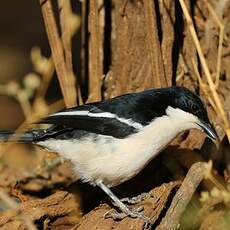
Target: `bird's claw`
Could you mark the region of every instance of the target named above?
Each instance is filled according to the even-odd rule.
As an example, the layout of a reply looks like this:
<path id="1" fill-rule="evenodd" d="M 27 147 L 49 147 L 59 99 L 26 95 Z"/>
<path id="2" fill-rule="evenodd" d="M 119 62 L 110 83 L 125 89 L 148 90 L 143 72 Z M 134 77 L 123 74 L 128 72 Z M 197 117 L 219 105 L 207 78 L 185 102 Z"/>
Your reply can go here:
<path id="1" fill-rule="evenodd" d="M 121 220 L 128 216 L 127 214 L 122 212 L 123 213 L 118 213 L 118 212 L 114 210 L 110 210 L 104 214 L 104 218 L 106 219 L 108 218 L 112 218 L 114 220 Z"/>
<path id="2" fill-rule="evenodd" d="M 121 199 L 122 202 L 130 204 L 136 204 L 142 201 L 148 197 L 150 195 L 147 193 L 143 193 L 139 195 L 131 198 L 126 197 L 126 198 Z"/>
<path id="3" fill-rule="evenodd" d="M 131 210 L 127 213 L 121 212 L 123 213 L 118 213 L 117 211 L 113 210 L 111 210 L 107 212 L 104 214 L 104 218 L 112 218 L 114 220 L 121 220 L 128 216 L 132 218 L 138 218 L 143 220 L 144 222 L 144 229 L 147 229 L 148 227 L 151 223 L 151 222 L 150 218 L 149 218 L 142 213 L 140 212 L 143 211 L 143 207 L 138 207 L 140 208 L 135 209 L 131 211 Z"/>

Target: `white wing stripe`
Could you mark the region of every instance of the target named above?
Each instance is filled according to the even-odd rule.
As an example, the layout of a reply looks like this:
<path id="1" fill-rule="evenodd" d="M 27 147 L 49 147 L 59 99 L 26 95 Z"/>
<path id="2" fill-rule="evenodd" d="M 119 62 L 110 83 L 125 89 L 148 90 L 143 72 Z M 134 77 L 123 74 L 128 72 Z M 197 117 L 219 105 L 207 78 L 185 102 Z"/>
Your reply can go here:
<path id="1" fill-rule="evenodd" d="M 130 119 L 121 118 L 114 114 L 107 112 L 98 113 L 94 113 L 87 111 L 70 111 L 66 112 L 60 112 L 50 115 L 50 117 L 67 115 L 80 116 L 98 117 L 105 118 L 113 118 L 121 122 L 133 127 L 137 129 L 139 129 L 143 128 L 143 125 L 137 122 L 135 122 Z"/>

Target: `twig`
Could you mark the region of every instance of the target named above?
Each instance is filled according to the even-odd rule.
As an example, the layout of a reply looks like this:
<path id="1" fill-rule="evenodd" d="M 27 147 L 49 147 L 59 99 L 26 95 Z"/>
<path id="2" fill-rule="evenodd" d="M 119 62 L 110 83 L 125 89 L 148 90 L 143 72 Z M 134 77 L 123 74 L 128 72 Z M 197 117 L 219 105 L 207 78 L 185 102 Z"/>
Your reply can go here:
<path id="1" fill-rule="evenodd" d="M 90 0 L 89 3 L 90 12 L 89 15 L 89 30 L 90 34 L 89 45 L 89 97 L 87 101 L 87 102 L 101 100 L 101 86 L 102 70 L 102 66 L 100 54 L 100 36 L 99 25 L 98 4 L 97 0 Z"/>
<path id="2" fill-rule="evenodd" d="M 217 61 L 216 74 L 215 85 L 216 89 L 218 88 L 219 84 L 220 72 L 221 68 L 221 64 L 222 52 L 224 36 L 224 27 L 225 27 L 222 21 L 217 14 L 210 3 L 206 0 L 204 0 L 205 3 L 214 20 L 219 27 L 220 28 L 219 37 L 218 52 Z"/>
<path id="3" fill-rule="evenodd" d="M 17 211 L 19 216 L 24 223 L 28 229 L 29 230 L 37 230 L 37 229 L 30 217 L 24 214 L 18 210 L 18 204 L 6 193 L 1 189 L 0 192 L 0 198 L 5 205 L 10 209 L 16 210 Z"/>
<path id="4" fill-rule="evenodd" d="M 160 224 L 156 229 L 159 230 L 170 230 L 177 229 L 177 228 L 179 224 L 180 218 L 190 200 L 191 200 L 192 196 L 196 190 L 196 189 L 205 176 L 205 172 L 207 171 L 207 163 L 198 162 L 194 164 L 193 164 L 189 170 L 181 186 L 174 197 L 172 202 L 167 212 L 165 217 L 162 220 Z"/>
<path id="5" fill-rule="evenodd" d="M 80 80 L 83 85 L 84 85 L 87 80 L 87 70 L 88 70 L 87 62 L 88 56 L 87 58 L 88 52 L 88 44 L 87 40 L 88 36 L 87 37 L 88 29 L 87 21 L 88 19 L 88 15 L 87 6 L 88 2 L 86 1 L 82 1 L 81 6 L 81 38 L 80 55 L 81 69 Z"/>
<path id="6" fill-rule="evenodd" d="M 74 35 L 76 31 L 80 26 L 80 18 L 76 15 L 73 14 L 70 0 L 59 0 L 58 2 L 59 6 L 60 18 L 60 22 L 62 34 L 61 38 L 62 38 L 63 45 L 64 49 L 66 66 L 68 74 L 72 76 L 71 78 L 78 80 L 77 79 L 76 74 L 74 74 L 72 60 L 72 44 L 71 42 Z M 78 99 L 76 96 L 76 102 L 79 98 L 80 103 L 82 101 L 81 92 L 78 82 L 76 86 L 77 88 L 77 93 Z"/>
<path id="7" fill-rule="evenodd" d="M 206 61 L 202 50 L 196 33 L 192 20 L 190 16 L 187 8 L 185 4 L 184 0 L 179 0 L 182 9 L 185 17 L 186 18 L 189 29 L 198 53 L 202 66 L 208 82 L 210 89 L 212 93 L 213 98 L 216 105 L 222 118 L 226 134 L 230 143 L 230 128 L 228 120 L 225 112 L 223 108 L 223 106 L 217 93 L 215 85 L 213 81 Z"/>
<path id="8" fill-rule="evenodd" d="M 207 86 L 203 81 L 201 77 L 197 67 L 195 63 L 194 59 L 192 59 L 193 71 L 194 69 L 195 74 L 197 77 L 199 84 L 199 85 L 201 89 L 204 93 L 213 109 L 214 109 L 215 113 L 218 114 L 218 110 L 215 104 L 212 99 L 209 95 L 207 91 Z"/>
<path id="9" fill-rule="evenodd" d="M 154 1 L 145 0 L 143 1 L 144 5 L 144 9 L 146 21 L 147 32 L 148 40 L 148 44 L 150 55 L 151 68 L 152 68 L 154 80 L 154 86 L 156 87 L 167 86 L 167 82 L 165 76 L 163 65 L 161 50 L 158 35 L 158 34 L 155 11 L 155 5 Z"/>
<path id="10" fill-rule="evenodd" d="M 216 74 L 215 87 L 218 88 L 219 84 L 220 74 L 221 68 L 221 64 L 222 52 L 223 48 L 224 32 L 224 25 L 220 27 L 219 39 L 218 50 L 217 65 L 216 70 Z"/>
<path id="11" fill-rule="evenodd" d="M 161 50 L 162 48 L 162 61 L 163 59 L 165 73 L 167 86 L 171 86 L 172 84 L 172 74 L 173 68 L 172 53 L 174 41 L 174 29 L 173 23 L 171 17 L 170 12 L 172 12 L 171 14 L 175 14 L 175 7 L 170 5 L 171 1 L 169 1 L 161 0 L 160 2 L 159 0 L 160 9 L 162 16 L 162 34 L 164 35 L 162 39 Z"/>
<path id="12" fill-rule="evenodd" d="M 62 43 L 58 33 L 57 25 L 55 20 L 54 13 L 52 7 L 51 0 L 39 0 L 46 29 L 47 34 L 49 41 L 55 66 L 57 73 L 62 92 L 66 106 L 69 107 L 74 106 L 76 103 L 76 91 L 74 85 L 75 80 L 74 79 L 72 75 L 69 75 L 67 69 L 64 57 L 64 55 Z"/>
<path id="13" fill-rule="evenodd" d="M 68 22 L 68 20 L 70 21 L 72 16 L 70 0 L 60 0 L 58 1 L 59 7 L 60 22 L 62 34 L 61 38 L 62 38 L 65 56 L 66 67 L 68 72 L 71 72 L 73 67 L 72 64 L 72 57 L 71 46 L 72 48 L 71 40 L 73 32 Z"/>
<path id="14" fill-rule="evenodd" d="M 20 104 L 22 109 L 25 116 L 25 117 L 30 116 L 31 112 L 32 112 L 32 108 L 28 97 L 25 95 L 25 91 L 24 90 L 20 90 L 17 95 L 17 98 Z"/>
<path id="15" fill-rule="evenodd" d="M 35 70 L 37 72 L 41 75 L 42 79 L 42 82 L 37 90 L 36 94 L 35 95 L 35 100 L 39 100 L 41 98 L 45 98 L 45 96 L 49 87 L 49 85 L 54 73 L 54 65 L 52 57 L 48 57 L 48 58 L 43 56 L 39 47 L 33 47 L 31 51 L 31 60 Z"/>

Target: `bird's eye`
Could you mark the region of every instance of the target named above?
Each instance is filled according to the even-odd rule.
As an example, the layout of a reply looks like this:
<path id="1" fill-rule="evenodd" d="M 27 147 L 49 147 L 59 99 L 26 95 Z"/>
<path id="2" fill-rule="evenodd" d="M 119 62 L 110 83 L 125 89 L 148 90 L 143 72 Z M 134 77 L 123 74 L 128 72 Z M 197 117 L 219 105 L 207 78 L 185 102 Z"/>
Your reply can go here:
<path id="1" fill-rule="evenodd" d="M 193 113 L 197 112 L 198 108 L 196 105 L 192 104 L 191 106 L 191 110 Z"/>

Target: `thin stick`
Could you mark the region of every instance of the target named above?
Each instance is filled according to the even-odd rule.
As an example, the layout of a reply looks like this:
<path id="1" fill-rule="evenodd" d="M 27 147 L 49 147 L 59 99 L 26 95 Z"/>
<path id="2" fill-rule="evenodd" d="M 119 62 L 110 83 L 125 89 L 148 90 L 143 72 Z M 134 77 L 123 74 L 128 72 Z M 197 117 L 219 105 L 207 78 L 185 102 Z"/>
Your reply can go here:
<path id="1" fill-rule="evenodd" d="M 51 0 L 39 0 L 45 25 L 46 30 L 51 49 L 52 55 L 57 73 L 58 78 L 66 106 L 69 107 L 74 106 L 76 103 L 76 91 L 74 85 L 74 80 L 72 75 L 69 75 L 67 69 L 64 57 L 64 55 L 62 43 L 58 33 L 57 25 L 55 19 L 52 7 Z"/>
<path id="2" fill-rule="evenodd" d="M 206 5 L 213 18 L 217 24 L 220 28 L 224 25 L 223 24 L 219 17 L 215 11 L 210 3 L 206 0 L 204 0 L 204 2 Z"/>
<path id="3" fill-rule="evenodd" d="M 171 2 L 172 1 L 166 1 L 162 0 L 160 1 L 159 2 L 160 9 L 162 16 L 162 21 L 161 19 L 162 27 L 162 34 L 167 34 L 167 36 L 163 36 L 161 46 L 163 65 L 164 63 L 164 68 L 167 86 L 171 86 L 172 84 L 172 79 L 173 63 L 172 59 L 173 57 L 172 53 L 175 35 L 174 34 L 174 26 L 171 18 L 171 14 L 175 14 L 175 7 L 173 6 L 169 6 Z"/>
<path id="4" fill-rule="evenodd" d="M 167 86 L 167 82 L 165 76 L 163 65 L 162 56 L 159 41 L 157 27 L 154 1 L 145 0 L 143 1 L 144 5 L 144 9 L 147 29 L 148 43 L 150 55 L 151 68 L 152 68 L 154 80 L 154 87 L 156 87 Z"/>
<path id="5" fill-rule="evenodd" d="M 186 18 L 189 29 L 198 53 L 203 69 L 209 85 L 215 103 L 219 111 L 223 121 L 225 129 L 229 141 L 230 143 L 230 129 L 228 120 L 219 97 L 217 93 L 215 85 L 212 79 L 211 74 L 209 70 L 208 66 L 203 53 L 197 36 L 192 20 L 190 16 L 187 8 L 185 4 L 184 0 L 179 0 L 179 1 L 185 17 Z"/>
<path id="6" fill-rule="evenodd" d="M 43 72 L 42 77 L 42 82 L 39 87 L 35 95 L 35 100 L 39 99 L 40 98 L 45 98 L 47 92 L 51 81 L 54 75 L 54 65 L 52 60 L 48 60 L 53 64 L 50 64 L 50 68 L 45 72 Z M 48 59 L 52 59 L 52 57 L 51 57 Z"/>
<path id="7" fill-rule="evenodd" d="M 216 74 L 216 78 L 215 83 L 216 89 L 218 88 L 219 84 L 220 72 L 221 68 L 221 64 L 222 52 L 224 36 L 224 27 L 225 27 L 222 21 L 217 14 L 210 3 L 206 0 L 204 0 L 205 3 L 214 20 L 219 27 L 220 28 L 219 37 L 218 52 L 217 61 Z"/>
<path id="8" fill-rule="evenodd" d="M 68 75 L 72 75 L 71 79 L 75 79 L 76 80 L 78 79 L 76 75 L 73 70 L 72 57 L 72 38 L 79 27 L 80 25 L 80 20 L 77 16 L 73 14 L 71 6 L 71 1 L 69 0 L 59 0 L 58 2 L 59 6 L 60 18 L 60 22 L 62 34 L 61 38 L 62 38 L 63 45 L 64 49 L 66 66 L 68 73 Z M 78 82 L 76 86 L 77 88 L 76 102 L 78 100 L 77 96 L 79 97 L 79 101 L 82 101 L 81 92 L 80 88 Z M 75 84 L 75 82 L 72 83 Z"/>
<path id="9" fill-rule="evenodd" d="M 207 163 L 198 162 L 194 164 L 193 164 L 189 170 L 181 186 L 174 197 L 172 202 L 167 212 L 165 217 L 162 220 L 160 224 L 156 229 L 159 230 L 173 230 L 178 228 L 179 223 L 181 216 L 192 197 L 198 186 L 205 176 L 205 172 L 207 171 Z"/>
<path id="10" fill-rule="evenodd" d="M 88 45 L 87 38 L 88 27 L 87 22 L 88 17 L 87 6 L 88 3 L 86 1 L 82 1 L 81 6 L 81 40 L 80 53 L 81 71 L 80 80 L 83 85 L 84 85 L 87 80 L 87 75 L 86 77 L 87 69 L 87 60 L 88 50 L 87 43 Z M 81 104 L 80 102 L 79 104 Z"/>
<path id="11" fill-rule="evenodd" d="M 101 100 L 101 87 L 102 69 L 102 65 L 100 55 L 100 36 L 99 25 L 98 4 L 97 0 L 90 0 L 89 3 L 90 12 L 89 15 L 89 29 L 90 33 L 89 46 L 89 97 L 87 101 L 87 102 Z"/>
<path id="12" fill-rule="evenodd" d="M 215 113 L 218 114 L 218 110 L 215 104 L 212 99 L 209 95 L 207 91 L 207 87 L 208 87 L 203 81 L 201 78 L 200 74 L 196 65 L 194 59 L 192 59 L 192 63 L 195 74 L 196 75 L 199 82 L 199 84 L 201 89 L 204 93 L 213 109 L 214 109 Z"/>
<path id="13" fill-rule="evenodd" d="M 219 38 L 218 51 L 217 63 L 216 72 L 216 76 L 215 87 L 218 88 L 219 84 L 220 74 L 221 68 L 221 64 L 222 52 L 223 48 L 224 32 L 224 25 L 221 27 L 220 28 Z"/>
<path id="14" fill-rule="evenodd" d="M 20 90 L 18 94 L 17 95 L 17 99 L 20 104 L 23 111 L 25 117 L 31 116 L 30 115 L 32 111 L 32 108 L 28 97 L 26 97 L 22 94 L 24 94 L 23 90 Z"/>

